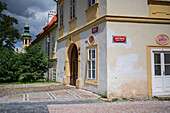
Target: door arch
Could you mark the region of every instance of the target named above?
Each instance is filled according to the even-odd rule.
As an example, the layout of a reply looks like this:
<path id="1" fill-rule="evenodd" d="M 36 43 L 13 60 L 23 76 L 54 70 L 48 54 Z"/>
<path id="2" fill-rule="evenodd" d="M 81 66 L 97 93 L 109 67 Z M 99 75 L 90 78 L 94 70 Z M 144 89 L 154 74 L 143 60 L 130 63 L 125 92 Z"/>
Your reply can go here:
<path id="1" fill-rule="evenodd" d="M 71 54 L 69 59 L 70 65 L 70 84 L 76 86 L 76 81 L 78 78 L 78 54 L 77 47 L 74 43 L 71 50 Z"/>

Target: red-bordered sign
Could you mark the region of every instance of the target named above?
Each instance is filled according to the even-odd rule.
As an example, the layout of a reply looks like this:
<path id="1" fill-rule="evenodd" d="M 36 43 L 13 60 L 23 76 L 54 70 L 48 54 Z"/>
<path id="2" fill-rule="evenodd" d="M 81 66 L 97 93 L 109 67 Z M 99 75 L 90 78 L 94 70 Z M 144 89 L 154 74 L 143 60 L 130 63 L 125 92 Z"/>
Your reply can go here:
<path id="1" fill-rule="evenodd" d="M 91 35 L 88 40 L 88 42 L 90 45 L 94 44 L 95 38 L 93 35 Z"/>
<path id="2" fill-rule="evenodd" d="M 113 42 L 122 43 L 126 43 L 126 36 L 113 36 Z"/>
<path id="3" fill-rule="evenodd" d="M 164 34 L 161 34 L 156 37 L 156 42 L 160 45 L 165 45 L 169 43 L 169 37 L 168 36 Z"/>
<path id="4" fill-rule="evenodd" d="M 98 27 L 94 27 L 93 29 L 92 27 L 92 34 L 93 34 L 97 32 L 98 32 Z"/>

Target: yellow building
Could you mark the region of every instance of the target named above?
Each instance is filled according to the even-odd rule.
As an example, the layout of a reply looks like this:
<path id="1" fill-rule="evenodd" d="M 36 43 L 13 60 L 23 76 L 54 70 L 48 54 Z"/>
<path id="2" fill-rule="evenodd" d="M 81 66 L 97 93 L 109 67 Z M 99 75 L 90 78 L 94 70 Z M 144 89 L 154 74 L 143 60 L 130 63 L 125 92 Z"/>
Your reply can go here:
<path id="1" fill-rule="evenodd" d="M 48 29 L 44 28 L 44 33 L 38 35 L 36 40 L 32 43 L 42 43 L 42 49 L 47 50 L 51 63 L 51 69 L 49 73 L 56 74 L 56 81 L 68 84 L 74 85 L 78 88 L 84 88 L 100 94 L 106 94 L 110 98 L 119 98 L 123 97 L 130 98 L 149 98 L 160 95 L 170 95 L 170 45 L 169 41 L 170 31 L 169 33 L 170 25 L 170 0 L 94 0 L 58 0 L 58 17 L 56 22 L 52 25 Z M 57 69 L 54 72 L 53 69 Z"/>

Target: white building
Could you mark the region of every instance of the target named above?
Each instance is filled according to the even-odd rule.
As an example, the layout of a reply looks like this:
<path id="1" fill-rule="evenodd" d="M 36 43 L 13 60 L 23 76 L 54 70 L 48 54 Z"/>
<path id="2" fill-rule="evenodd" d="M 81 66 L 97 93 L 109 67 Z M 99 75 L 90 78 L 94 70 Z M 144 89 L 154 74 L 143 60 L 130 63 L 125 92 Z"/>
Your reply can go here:
<path id="1" fill-rule="evenodd" d="M 169 42 L 170 30 L 170 0 L 58 0 L 58 18 L 50 27 L 44 28 L 44 33 L 37 35 L 37 39 L 32 43 L 42 43 L 42 48 L 46 50 L 50 58 L 50 70 L 51 75 L 57 74 L 56 81 L 74 85 L 78 88 L 82 88 L 90 90 L 100 94 L 107 94 L 108 97 L 113 98 L 118 98 L 122 97 L 131 98 L 146 98 L 161 95 L 170 95 L 170 46 Z"/>

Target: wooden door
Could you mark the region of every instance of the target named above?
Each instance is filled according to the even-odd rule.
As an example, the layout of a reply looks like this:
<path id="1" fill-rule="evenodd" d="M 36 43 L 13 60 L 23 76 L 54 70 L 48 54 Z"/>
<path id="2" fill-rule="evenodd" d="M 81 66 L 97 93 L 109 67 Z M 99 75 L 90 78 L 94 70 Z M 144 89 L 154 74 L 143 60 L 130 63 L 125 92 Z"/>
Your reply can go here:
<path id="1" fill-rule="evenodd" d="M 76 45 L 74 45 L 72 49 L 70 61 L 70 75 L 71 73 L 70 80 L 70 84 L 76 86 L 76 81 L 78 78 L 78 53 Z"/>

